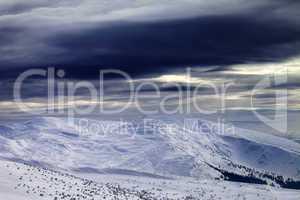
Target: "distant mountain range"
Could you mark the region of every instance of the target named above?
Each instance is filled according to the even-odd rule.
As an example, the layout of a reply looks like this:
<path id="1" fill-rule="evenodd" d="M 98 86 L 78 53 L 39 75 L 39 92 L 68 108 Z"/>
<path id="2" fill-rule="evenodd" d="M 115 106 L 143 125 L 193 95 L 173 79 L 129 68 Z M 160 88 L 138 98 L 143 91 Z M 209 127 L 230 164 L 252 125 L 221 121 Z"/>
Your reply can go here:
<path id="1" fill-rule="evenodd" d="M 76 125 L 80 119 L 76 119 L 74 124 L 69 124 L 65 118 L 41 118 L 23 122 L 9 123 L 0 126 L 0 158 L 63 171 L 81 173 L 115 174 L 146 177 L 171 179 L 180 177 L 214 179 L 223 179 L 231 181 L 276 185 L 289 188 L 300 189 L 300 163 L 300 144 L 290 140 L 271 135 L 264 137 L 263 133 L 237 131 L 236 135 L 219 135 L 213 131 L 201 132 L 186 130 L 180 120 L 175 117 L 168 117 L 166 121 L 164 117 L 157 117 L 151 125 L 156 126 L 151 129 L 156 131 L 147 132 L 141 131 L 146 128 L 143 120 L 126 122 L 137 127 L 134 131 L 119 132 L 124 129 L 125 123 L 121 124 L 116 121 L 101 121 L 101 125 L 105 125 L 107 132 L 89 132 L 81 133 Z M 161 128 L 162 124 L 176 124 L 174 129 Z"/>

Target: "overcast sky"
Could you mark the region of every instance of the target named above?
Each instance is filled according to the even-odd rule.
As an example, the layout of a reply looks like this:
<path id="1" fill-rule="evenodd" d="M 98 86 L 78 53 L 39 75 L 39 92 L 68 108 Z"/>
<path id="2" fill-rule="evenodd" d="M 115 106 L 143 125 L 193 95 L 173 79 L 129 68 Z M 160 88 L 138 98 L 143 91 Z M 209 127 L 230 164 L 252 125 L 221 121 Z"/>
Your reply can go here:
<path id="1" fill-rule="evenodd" d="M 288 69 L 288 79 L 286 83 L 278 85 L 272 85 L 255 96 L 257 103 L 254 109 L 271 109 L 278 104 L 274 101 L 274 94 L 283 89 L 288 89 L 289 95 L 289 110 L 298 112 L 300 108 L 300 12 L 300 1 L 295 0 L 181 0 L 27 0 L 0 0 L 0 112 L 3 116 L 17 111 L 17 107 L 12 98 L 13 84 L 16 77 L 26 69 L 55 67 L 66 71 L 66 79 L 89 80 L 97 83 L 100 69 L 115 68 L 128 72 L 137 84 L 146 81 L 152 81 L 158 84 L 161 90 L 166 93 L 176 92 L 176 88 L 164 86 L 164 83 L 179 83 L 184 89 L 187 80 L 191 80 L 193 85 L 211 83 L 219 86 L 223 83 L 230 82 L 234 84 L 229 93 L 227 101 L 229 110 L 250 110 L 250 101 L 249 91 L 260 81 L 270 74 L 284 69 Z M 24 97 L 29 105 L 36 109 L 44 108 L 47 104 L 46 80 L 31 80 L 24 85 Z M 124 81 L 106 81 L 106 85 L 109 90 L 108 96 L 110 105 L 121 104 L 129 90 Z M 202 89 L 202 95 L 201 104 L 210 107 L 218 107 L 211 90 Z M 83 104 L 90 104 L 88 94 L 79 93 L 76 99 Z M 188 67 L 192 68 L 192 77 L 187 77 L 184 70 Z M 145 97 L 151 93 L 153 88 L 144 88 Z M 144 105 L 155 105 L 152 101 L 144 99 Z M 72 106 L 73 101 L 64 106 Z"/>
<path id="2" fill-rule="evenodd" d="M 159 72 L 177 67 L 196 66 L 222 66 L 253 62 L 263 62 L 278 61 L 297 56 L 300 50 L 299 46 L 300 34 L 299 17 L 300 2 L 296 0 L 216 0 L 212 1 L 196 0 L 102 0 L 69 1 L 65 0 L 0 0 L 0 66 L 1 76 L 6 77 L 26 68 L 54 66 L 69 69 L 70 76 L 85 77 L 93 77 L 99 68 L 105 68 L 112 67 L 121 69 L 137 75 L 148 73 Z"/>

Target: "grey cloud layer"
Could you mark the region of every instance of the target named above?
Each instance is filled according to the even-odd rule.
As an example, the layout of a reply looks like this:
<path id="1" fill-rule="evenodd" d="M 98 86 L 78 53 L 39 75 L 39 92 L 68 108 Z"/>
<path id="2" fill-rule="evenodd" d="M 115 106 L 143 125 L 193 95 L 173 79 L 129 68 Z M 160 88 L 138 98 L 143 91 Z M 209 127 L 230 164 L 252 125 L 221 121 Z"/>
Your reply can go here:
<path id="1" fill-rule="evenodd" d="M 299 55 L 300 30 L 299 25 L 300 18 L 297 11 L 300 7 L 300 2 L 292 0 L 283 1 L 267 0 L 251 1 L 239 0 L 223 1 L 225 0 L 205 1 L 182 0 L 144 1 L 125 0 L 49 1 L 31 0 L 25 1 L 0 1 L 0 70 L 3 77 L 13 75 L 27 68 L 56 66 L 67 69 L 72 72 L 71 76 L 80 76 L 89 77 L 94 75 L 99 68 L 108 67 L 119 68 L 134 74 L 160 72 L 174 67 L 192 65 L 224 66 L 232 64 L 252 62 L 275 61 Z"/>

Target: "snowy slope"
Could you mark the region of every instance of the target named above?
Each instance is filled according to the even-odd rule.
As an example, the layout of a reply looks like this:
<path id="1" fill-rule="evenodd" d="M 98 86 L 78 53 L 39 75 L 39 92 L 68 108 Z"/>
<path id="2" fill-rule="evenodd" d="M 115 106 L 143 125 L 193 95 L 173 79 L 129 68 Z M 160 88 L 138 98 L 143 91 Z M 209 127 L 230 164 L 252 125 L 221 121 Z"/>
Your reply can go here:
<path id="1" fill-rule="evenodd" d="M 73 175 L 31 166 L 18 163 L 0 160 L 0 199 L 11 200 L 57 200 L 64 199 L 71 200 L 75 199 L 80 200 L 84 199 L 91 200 L 115 199 L 117 200 L 130 199 L 134 200 L 142 199 L 146 200 L 159 199 L 189 199 L 214 200 L 241 199 L 258 200 L 262 199 L 271 200 L 275 199 L 298 200 L 300 197 L 300 192 L 296 191 L 274 188 L 267 186 L 243 184 L 222 181 L 204 180 L 198 181 L 187 179 L 174 180 L 156 179 L 141 177 L 110 175 L 89 175 L 95 180 L 84 179 Z"/>
<path id="2" fill-rule="evenodd" d="M 266 136 L 267 140 L 257 132 L 224 136 L 213 132 L 201 132 L 186 130 L 181 121 L 175 118 L 167 118 L 159 116 L 159 120 L 153 120 L 151 132 L 143 132 L 145 125 L 143 121 L 129 122 L 135 127 L 134 131 L 123 131 L 124 124 L 114 121 L 100 121 L 104 127 L 102 131 L 96 133 L 91 131 L 83 133 L 78 130 L 74 124 L 68 124 L 66 119 L 54 118 L 41 118 L 21 123 L 7 123 L 0 126 L 0 157 L 17 161 L 21 161 L 36 165 L 70 172 L 108 174 L 121 174 L 139 176 L 172 178 L 176 177 L 213 178 L 220 177 L 220 172 L 211 167 L 211 165 L 240 174 L 244 174 L 244 170 L 232 167 L 232 163 L 259 170 L 263 170 L 299 180 L 300 154 L 300 144 L 274 136 Z M 168 124 L 173 124 L 172 128 L 166 128 Z M 164 121 L 160 119 L 169 119 Z"/>

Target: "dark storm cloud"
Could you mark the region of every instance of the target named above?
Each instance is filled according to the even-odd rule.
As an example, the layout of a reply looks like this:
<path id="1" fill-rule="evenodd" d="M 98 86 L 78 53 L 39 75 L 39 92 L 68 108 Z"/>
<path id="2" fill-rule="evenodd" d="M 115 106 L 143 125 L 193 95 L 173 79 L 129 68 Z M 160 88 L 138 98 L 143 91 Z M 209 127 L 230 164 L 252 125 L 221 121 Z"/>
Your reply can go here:
<path id="1" fill-rule="evenodd" d="M 4 45 L 8 45 L 13 44 L 15 39 L 17 35 L 21 34 L 24 30 L 23 28 L 17 27 L 0 27 L 0 44 L 3 48 Z"/>
<path id="2" fill-rule="evenodd" d="M 67 54 L 74 54 L 73 60 L 62 64 L 76 67 L 77 66 L 103 66 L 120 68 L 132 72 L 150 72 L 157 71 L 159 67 L 191 65 L 225 65 L 251 62 L 270 61 L 284 59 L 299 53 L 300 29 L 286 25 L 281 21 L 276 21 L 258 22 L 246 16 L 231 16 L 205 17 L 193 19 L 164 22 L 159 23 L 118 25 L 106 28 L 96 28 L 82 32 L 64 34 L 51 39 L 50 43 L 66 50 Z"/>
<path id="3" fill-rule="evenodd" d="M 216 71 L 223 70 L 224 66 L 252 62 L 277 61 L 300 54 L 300 29 L 297 23 L 298 16 L 293 10 L 300 7 L 298 1 L 289 1 L 270 1 L 255 9 L 251 8 L 245 12 L 240 12 L 210 15 L 202 15 L 181 19 L 176 19 L 152 21 L 143 21 L 138 22 L 122 20 L 103 23 L 98 22 L 78 23 L 72 23 L 72 28 L 65 28 L 51 24 L 48 31 L 46 22 L 31 28 L 18 24 L 9 28 L 0 29 L 0 53 L 5 56 L 0 59 L 0 66 L 1 76 L 11 76 L 22 71 L 27 68 L 53 66 L 66 69 L 68 77 L 91 78 L 98 77 L 98 70 L 105 68 L 116 68 L 129 72 L 133 75 L 147 74 L 172 69 L 176 67 L 199 66 L 220 66 Z M 16 13 L 31 6 L 27 5 L 15 9 Z M 38 3 L 30 7 L 40 6 Z M 279 9 L 281 16 L 277 13 Z"/>
<path id="4" fill-rule="evenodd" d="M 286 83 L 272 86 L 271 88 L 274 89 L 300 89 L 300 84 L 299 80 L 297 81 L 290 81 Z"/>

